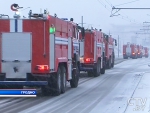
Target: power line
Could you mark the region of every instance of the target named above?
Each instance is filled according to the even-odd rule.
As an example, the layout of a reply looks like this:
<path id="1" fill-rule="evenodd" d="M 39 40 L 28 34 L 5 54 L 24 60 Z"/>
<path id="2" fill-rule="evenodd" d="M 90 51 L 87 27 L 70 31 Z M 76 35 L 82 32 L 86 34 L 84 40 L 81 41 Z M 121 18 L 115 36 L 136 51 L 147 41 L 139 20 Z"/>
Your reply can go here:
<path id="1" fill-rule="evenodd" d="M 115 8 L 113 5 L 112 10 L 117 9 L 115 10 L 119 10 L 117 12 L 122 9 L 150 9 L 150 8 Z M 113 17 L 114 14 L 116 13 L 112 14 Z M 134 21 L 135 21 L 135 20 L 134 19 Z"/>
<path id="2" fill-rule="evenodd" d="M 112 9 L 150 9 L 150 8 L 117 8 L 113 7 Z"/>
<path id="3" fill-rule="evenodd" d="M 102 6 L 110 12 L 110 11 L 105 4 L 101 3 L 103 2 L 99 0 L 97 0 Z"/>
<path id="4" fill-rule="evenodd" d="M 140 0 L 133 0 L 135 1 L 128 2 L 121 4 L 115 6 L 119 6 L 131 3 L 139 1 Z"/>
<path id="5" fill-rule="evenodd" d="M 129 19 L 127 15 L 126 17 L 120 14 L 118 14 L 122 17 L 117 17 L 119 18 L 133 23 L 138 24 L 140 24 L 134 20 L 136 19 Z M 109 6 L 110 4 L 111 9 L 112 7 L 113 9 L 112 4 L 109 0 L 109 3 L 108 0 L 104 0 L 106 1 Z M 107 9 L 107 7 L 105 7 L 106 9 L 110 11 L 111 10 Z M 103 4 L 103 6 L 107 6 L 104 4 Z M 97 1 L 101 2 L 99 0 Z M 117 16 L 118 16 L 119 15 L 117 15 Z"/>
<path id="6" fill-rule="evenodd" d="M 106 0 L 105 0 L 112 8 L 114 6 L 109 2 Z"/>

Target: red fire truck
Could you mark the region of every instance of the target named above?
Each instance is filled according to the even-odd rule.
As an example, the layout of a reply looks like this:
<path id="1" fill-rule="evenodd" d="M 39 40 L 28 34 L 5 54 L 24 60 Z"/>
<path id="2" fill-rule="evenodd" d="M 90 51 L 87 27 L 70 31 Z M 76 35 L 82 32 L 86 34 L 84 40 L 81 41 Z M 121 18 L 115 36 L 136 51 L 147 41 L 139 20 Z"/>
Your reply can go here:
<path id="1" fill-rule="evenodd" d="M 95 29 L 86 29 L 85 31 L 83 27 L 82 30 L 83 32 L 84 30 L 84 34 L 83 36 L 80 32 L 80 71 L 86 71 L 88 72 L 88 76 L 94 76 L 96 77 L 100 75 L 100 74 L 104 74 L 105 72 L 105 57 L 104 48 L 105 46 L 103 40 L 103 34 L 100 29 L 99 31 Z"/>
<path id="2" fill-rule="evenodd" d="M 137 58 L 142 58 L 142 46 L 141 45 L 137 45 L 138 55 L 137 53 Z"/>
<path id="3" fill-rule="evenodd" d="M 106 60 L 105 59 L 106 63 L 106 68 L 109 69 L 114 67 L 115 56 L 114 47 L 115 46 L 117 46 L 117 42 L 116 39 L 112 38 L 111 34 L 110 36 L 104 33 L 104 38 L 105 50 L 105 54 L 106 58 L 105 56 Z M 114 43 L 115 41 L 115 45 Z"/>
<path id="4" fill-rule="evenodd" d="M 132 44 L 129 43 L 129 42 L 125 45 L 124 43 L 123 48 L 123 58 L 125 59 L 129 59 L 127 58 L 131 57 L 132 53 Z"/>
<path id="5" fill-rule="evenodd" d="M 144 57 L 147 58 L 149 57 L 149 49 L 147 47 L 143 47 L 144 49 Z"/>
<path id="6" fill-rule="evenodd" d="M 29 18 L 22 19 L 17 16 L 17 11 L 14 17 L 16 18 L 10 19 L 6 19 L 0 18 L 0 26 L 1 24 L 0 31 L 0 57 L 1 61 L 0 68 L 0 88 L 24 88 L 21 86 L 40 86 L 42 90 L 43 94 L 49 94 L 53 93 L 55 95 L 60 95 L 61 93 L 65 93 L 66 86 L 66 82 L 69 81 L 72 88 L 76 88 L 78 86 L 79 76 L 79 70 L 77 64 L 79 62 L 78 53 L 79 46 L 78 37 L 78 32 L 77 25 L 73 23 L 73 19 L 66 21 L 59 18 L 55 16 L 54 17 L 49 15 L 45 9 L 43 14 L 32 13 L 31 9 L 29 13 Z M 14 7 L 17 4 L 13 5 Z"/>
<path id="7" fill-rule="evenodd" d="M 131 58 L 136 59 L 137 57 L 137 45 L 135 44 L 130 44 L 129 42 L 125 45 L 124 43 L 123 48 L 123 58 L 126 59 Z"/>

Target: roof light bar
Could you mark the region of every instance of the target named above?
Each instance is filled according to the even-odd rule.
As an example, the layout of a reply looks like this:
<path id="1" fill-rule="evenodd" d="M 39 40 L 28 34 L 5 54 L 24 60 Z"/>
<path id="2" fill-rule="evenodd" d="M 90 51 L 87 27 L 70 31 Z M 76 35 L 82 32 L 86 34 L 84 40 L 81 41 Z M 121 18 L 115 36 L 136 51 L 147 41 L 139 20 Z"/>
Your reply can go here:
<path id="1" fill-rule="evenodd" d="M 29 14 L 29 18 L 33 17 L 34 18 L 38 18 L 47 19 L 48 17 L 49 16 L 47 11 L 45 9 L 43 14 L 33 13 L 32 14 L 32 10 L 30 10 L 28 16 Z"/>

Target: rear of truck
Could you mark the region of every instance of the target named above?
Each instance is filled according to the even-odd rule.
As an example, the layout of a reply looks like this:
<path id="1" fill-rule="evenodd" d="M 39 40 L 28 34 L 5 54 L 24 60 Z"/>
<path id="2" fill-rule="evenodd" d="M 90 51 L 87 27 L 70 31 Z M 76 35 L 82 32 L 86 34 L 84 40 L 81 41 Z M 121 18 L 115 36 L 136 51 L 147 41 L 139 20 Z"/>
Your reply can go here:
<path id="1" fill-rule="evenodd" d="M 102 53 L 101 54 L 102 50 L 102 46 L 103 46 L 100 42 L 100 34 L 97 33 L 97 31 L 91 30 L 85 30 L 85 35 L 83 41 L 80 42 L 80 57 L 81 55 L 80 60 L 80 71 L 84 71 L 88 72 L 88 76 L 94 76 L 96 77 L 100 75 L 101 73 L 101 68 L 104 68 L 100 66 L 102 65 L 102 63 L 100 57 Z"/>
<path id="2" fill-rule="evenodd" d="M 130 45 L 131 49 L 131 54 L 130 58 L 135 59 L 137 58 L 137 49 L 135 44 L 132 44 Z"/>
<path id="3" fill-rule="evenodd" d="M 81 55 L 80 53 L 81 56 L 82 54 L 84 55 L 80 57 L 80 71 L 88 71 L 93 70 L 94 58 L 94 39 L 95 41 L 94 37 L 94 33 L 91 31 L 85 31 L 84 43 L 83 41 L 82 45 L 80 45 L 80 51 Z"/>
<path id="4" fill-rule="evenodd" d="M 127 45 L 123 45 L 123 58 L 126 59 L 127 58 L 126 51 Z"/>
<path id="5" fill-rule="evenodd" d="M 126 44 L 128 45 L 123 45 L 123 58 L 126 59 L 130 57 L 131 55 L 131 49 L 132 51 L 130 44 Z"/>
<path id="6" fill-rule="evenodd" d="M 48 58 L 44 58 L 43 53 L 44 48 L 44 43 L 48 44 L 49 41 L 48 38 L 45 38 L 45 43 L 44 40 L 43 35 L 44 35 L 43 31 L 41 29 L 47 28 L 46 23 L 44 27 L 43 25 L 43 21 L 41 20 L 31 20 L 25 19 L 27 20 L 17 19 L 8 19 L 8 24 L 3 24 L 3 26 L 8 27 L 9 27 L 9 31 L 3 30 L 0 31 L 0 45 L 1 43 L 0 50 L 0 57 L 1 61 L 0 68 L 0 88 L 23 88 L 23 86 L 39 86 L 48 85 L 47 80 L 42 76 L 47 76 L 46 73 L 49 73 Z M 45 29 L 45 37 L 49 36 L 47 35 L 46 35 L 49 31 Z M 45 54 L 48 54 L 48 50 L 46 48 Z M 45 22 L 48 23 L 48 21 Z"/>

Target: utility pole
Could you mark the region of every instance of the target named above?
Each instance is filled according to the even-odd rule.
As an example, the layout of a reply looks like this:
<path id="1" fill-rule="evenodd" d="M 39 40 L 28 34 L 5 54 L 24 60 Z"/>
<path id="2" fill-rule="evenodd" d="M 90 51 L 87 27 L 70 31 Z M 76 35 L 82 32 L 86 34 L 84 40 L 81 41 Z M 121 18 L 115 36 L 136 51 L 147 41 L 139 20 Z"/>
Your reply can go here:
<path id="1" fill-rule="evenodd" d="M 82 25 L 87 23 L 83 23 L 83 15 L 81 18 L 81 23 L 78 24 L 81 24 L 82 28 L 84 26 Z"/>
<path id="2" fill-rule="evenodd" d="M 83 15 L 81 18 L 81 24 L 83 28 Z"/>
<path id="3" fill-rule="evenodd" d="M 119 34 L 118 36 L 118 59 L 119 57 Z"/>

